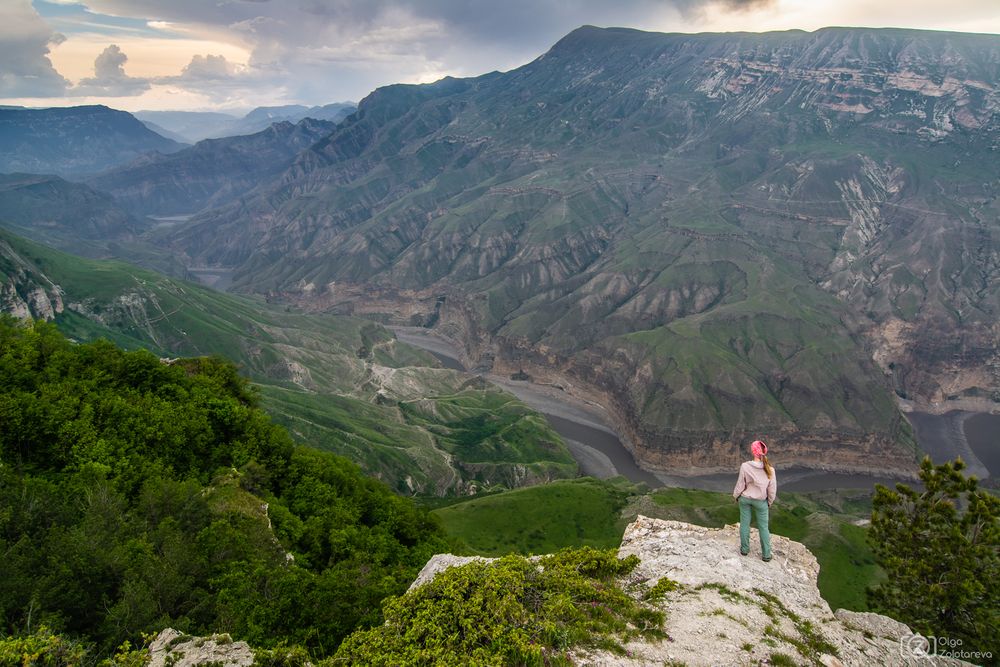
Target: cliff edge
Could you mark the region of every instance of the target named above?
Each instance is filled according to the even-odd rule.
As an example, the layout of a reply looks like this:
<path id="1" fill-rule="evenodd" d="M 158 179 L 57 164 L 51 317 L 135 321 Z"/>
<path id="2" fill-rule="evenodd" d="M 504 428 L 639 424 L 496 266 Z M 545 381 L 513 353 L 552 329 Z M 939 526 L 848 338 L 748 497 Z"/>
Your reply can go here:
<path id="1" fill-rule="evenodd" d="M 812 664 L 830 667 L 842 665 L 961 665 L 970 664 L 941 655 L 927 655 L 927 646 L 904 624 L 880 614 L 842 610 L 832 611 L 817 589 L 819 565 L 812 553 L 802 544 L 780 536 L 772 536 L 773 560 L 766 563 L 760 559 L 759 539 L 753 530 L 750 556 L 740 556 L 738 526 L 732 525 L 717 529 L 639 516 L 625 529 L 618 557 L 637 556 L 641 562 L 630 575 L 625 589 L 664 611 L 667 640 L 655 641 L 640 639 L 624 642 L 625 656 L 608 651 L 579 651 L 572 657 L 578 665 L 634 666 L 655 664 L 716 665 Z M 420 586 L 448 567 L 462 565 L 474 559 L 445 554 L 432 557 L 418 576 L 413 587 Z"/>

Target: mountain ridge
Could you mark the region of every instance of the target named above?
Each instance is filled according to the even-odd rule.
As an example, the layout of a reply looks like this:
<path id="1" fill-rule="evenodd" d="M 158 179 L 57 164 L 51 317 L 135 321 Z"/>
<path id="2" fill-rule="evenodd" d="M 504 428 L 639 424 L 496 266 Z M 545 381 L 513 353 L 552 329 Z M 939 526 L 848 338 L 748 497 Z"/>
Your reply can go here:
<path id="1" fill-rule="evenodd" d="M 610 407 L 639 461 L 658 470 L 724 468 L 740 458 L 734 441 L 764 436 L 783 442 L 792 458 L 809 465 L 870 468 L 872 460 L 911 472 L 915 461 L 913 439 L 892 395 L 928 402 L 976 395 L 988 408 L 1000 395 L 1000 346 L 992 326 L 1000 301 L 1000 264 L 990 250 L 998 235 L 992 131 L 1000 126 L 1000 40 L 983 36 L 868 29 L 783 33 L 689 36 L 584 28 L 567 36 L 540 58 L 510 72 L 420 86 L 391 86 L 376 90 L 338 130 L 303 152 L 283 175 L 237 204 L 207 212 L 170 232 L 169 240 L 194 262 L 235 268 L 234 286 L 307 306 L 438 328 L 465 342 L 469 358 L 502 373 L 525 373 L 598 398 Z"/>
<path id="2" fill-rule="evenodd" d="M 271 176 L 283 172 L 300 152 L 334 130 L 337 123 L 306 118 L 294 124 L 288 121 L 279 121 L 254 134 L 203 140 L 194 145 L 170 154 L 149 154 L 90 178 L 88 184 L 113 196 L 121 205 L 138 214 L 175 215 L 191 214 L 207 207 L 219 206 L 240 198 Z"/>
<path id="3" fill-rule="evenodd" d="M 147 152 L 156 151 L 168 153 L 181 149 L 184 145 L 156 134 L 128 112 L 112 109 L 103 105 L 86 105 L 73 107 L 56 107 L 41 109 L 0 109 L 0 172 L 54 173 L 61 176 L 74 177 L 97 172 L 125 162 Z"/>
<path id="4" fill-rule="evenodd" d="M 339 122 L 353 111 L 356 106 L 351 102 L 338 102 L 310 107 L 303 105 L 284 105 L 264 107 L 256 107 L 242 116 L 217 112 L 155 111 L 140 111 L 133 114 L 144 122 L 156 124 L 183 137 L 185 143 L 193 144 L 205 139 L 253 134 L 263 130 L 275 122 L 288 121 L 294 124 L 306 118 L 335 122 Z"/>
<path id="5" fill-rule="evenodd" d="M 122 209 L 111 196 L 93 190 L 82 184 L 70 182 L 58 176 L 14 173 L 0 175 L 0 224 L 36 241 L 53 243 L 65 250 L 74 250 L 79 253 L 89 250 L 91 255 L 100 254 L 99 248 L 109 243 L 136 239 L 151 226 L 149 221 L 131 215 Z"/>

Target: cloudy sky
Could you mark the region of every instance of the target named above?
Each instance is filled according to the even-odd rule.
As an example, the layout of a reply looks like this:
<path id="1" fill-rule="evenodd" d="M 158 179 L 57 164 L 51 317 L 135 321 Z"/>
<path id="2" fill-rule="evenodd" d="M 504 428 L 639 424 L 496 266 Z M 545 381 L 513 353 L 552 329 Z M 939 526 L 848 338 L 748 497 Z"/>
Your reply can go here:
<path id="1" fill-rule="evenodd" d="M 0 104 L 49 106 L 99 103 L 122 109 L 244 110 L 260 105 L 296 103 L 315 104 L 360 99 L 377 86 L 397 82 L 430 82 L 446 75 L 465 76 L 512 68 L 536 58 L 567 32 L 581 25 L 622 26 L 669 32 L 799 29 L 813 30 L 827 25 L 888 26 L 1000 33 L 1000 0 L 657 0 L 0 0 Z"/>

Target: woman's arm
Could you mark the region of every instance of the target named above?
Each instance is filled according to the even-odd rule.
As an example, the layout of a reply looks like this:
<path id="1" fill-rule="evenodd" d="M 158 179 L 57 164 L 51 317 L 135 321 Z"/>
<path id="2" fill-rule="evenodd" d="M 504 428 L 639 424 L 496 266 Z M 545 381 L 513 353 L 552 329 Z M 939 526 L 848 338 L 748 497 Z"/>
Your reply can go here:
<path id="1" fill-rule="evenodd" d="M 747 483 L 745 472 L 742 465 L 741 466 L 738 476 L 737 482 L 734 489 L 733 495 L 734 499 L 738 499 L 744 490 L 746 489 Z"/>
<path id="2" fill-rule="evenodd" d="M 772 467 L 772 473 L 768 483 L 767 490 L 767 501 L 769 506 L 773 503 L 776 497 L 776 472 Z"/>

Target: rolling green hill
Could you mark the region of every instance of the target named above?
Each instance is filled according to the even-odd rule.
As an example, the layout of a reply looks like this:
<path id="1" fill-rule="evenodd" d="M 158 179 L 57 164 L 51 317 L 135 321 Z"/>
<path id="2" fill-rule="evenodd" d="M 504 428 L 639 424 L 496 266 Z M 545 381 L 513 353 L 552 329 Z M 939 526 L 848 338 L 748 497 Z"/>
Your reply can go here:
<path id="1" fill-rule="evenodd" d="M 438 365 L 430 355 L 396 341 L 389 331 L 370 321 L 346 317 L 304 314 L 257 299 L 228 295 L 119 262 L 84 260 L 0 232 L 1 309 L 20 316 L 51 317 L 66 334 L 81 341 L 104 337 L 128 349 L 146 348 L 164 357 L 218 355 L 234 361 L 260 387 L 264 407 L 300 441 L 346 456 L 400 492 L 442 494 L 501 486 L 509 487 L 576 475 L 576 465 L 561 440 L 542 417 L 506 393 Z"/>

